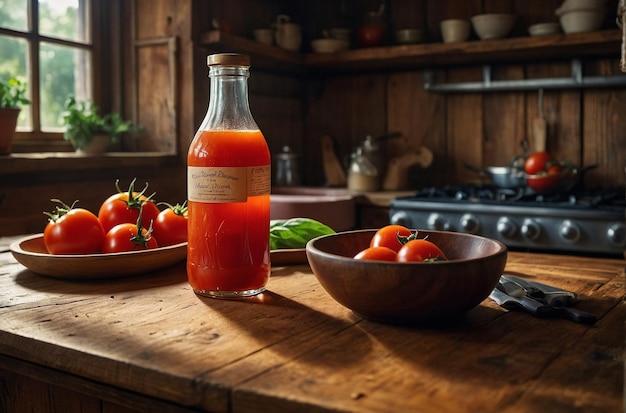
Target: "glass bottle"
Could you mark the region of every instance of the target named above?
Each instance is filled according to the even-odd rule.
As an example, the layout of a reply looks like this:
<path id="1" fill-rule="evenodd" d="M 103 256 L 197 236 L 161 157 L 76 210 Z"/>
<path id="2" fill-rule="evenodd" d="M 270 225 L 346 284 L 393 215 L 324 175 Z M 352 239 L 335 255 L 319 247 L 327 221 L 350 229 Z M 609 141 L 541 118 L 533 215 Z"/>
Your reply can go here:
<path id="1" fill-rule="evenodd" d="M 248 97 L 249 57 L 241 54 L 222 53 L 208 56 L 210 84 L 210 97 L 208 111 L 190 146 L 188 154 L 188 247 L 187 268 L 188 280 L 196 294 L 214 297 L 242 297 L 255 295 L 265 290 L 270 274 L 269 227 L 270 216 L 271 162 L 269 148 L 249 109 Z"/>

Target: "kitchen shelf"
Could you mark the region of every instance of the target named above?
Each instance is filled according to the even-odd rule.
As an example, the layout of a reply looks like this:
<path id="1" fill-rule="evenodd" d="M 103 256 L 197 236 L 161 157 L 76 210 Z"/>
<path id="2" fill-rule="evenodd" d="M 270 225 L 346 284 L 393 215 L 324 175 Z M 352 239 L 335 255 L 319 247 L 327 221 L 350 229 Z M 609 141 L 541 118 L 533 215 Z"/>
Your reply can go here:
<path id="1" fill-rule="evenodd" d="M 246 54 L 250 56 L 254 68 L 269 70 L 280 72 L 300 72 L 304 70 L 304 63 L 303 54 L 290 51 L 281 48 L 263 44 L 252 40 L 225 32 L 214 30 L 204 33 L 201 37 L 201 44 L 209 49 L 213 53 L 233 52 Z"/>
<path id="2" fill-rule="evenodd" d="M 428 43 L 357 49 L 329 54 L 301 53 L 293 52 L 220 31 L 211 31 L 202 35 L 201 44 L 214 52 L 236 52 L 249 54 L 253 60 L 254 66 L 263 69 L 284 72 L 360 72 L 399 69 L 412 69 L 428 67 L 502 62 L 562 60 L 593 56 L 619 56 L 621 45 L 621 30 L 615 30 L 530 37 L 517 37 L 484 41 L 476 40 L 458 43 Z"/>

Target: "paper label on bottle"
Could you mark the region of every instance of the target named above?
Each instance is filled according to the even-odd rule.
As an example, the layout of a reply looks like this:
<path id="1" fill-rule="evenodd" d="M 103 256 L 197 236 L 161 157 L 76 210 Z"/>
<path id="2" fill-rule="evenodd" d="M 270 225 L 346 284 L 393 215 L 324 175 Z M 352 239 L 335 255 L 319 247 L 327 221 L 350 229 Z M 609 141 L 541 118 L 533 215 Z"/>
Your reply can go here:
<path id="1" fill-rule="evenodd" d="M 270 194 L 271 190 L 271 169 L 269 165 L 265 165 L 263 166 L 258 166 L 248 167 L 248 196 L 253 196 Z"/>
<path id="2" fill-rule="evenodd" d="M 238 167 L 200 167 L 188 166 L 188 200 L 196 202 L 215 203 L 246 202 L 248 196 L 269 194 L 271 189 L 271 178 L 270 166 Z"/>

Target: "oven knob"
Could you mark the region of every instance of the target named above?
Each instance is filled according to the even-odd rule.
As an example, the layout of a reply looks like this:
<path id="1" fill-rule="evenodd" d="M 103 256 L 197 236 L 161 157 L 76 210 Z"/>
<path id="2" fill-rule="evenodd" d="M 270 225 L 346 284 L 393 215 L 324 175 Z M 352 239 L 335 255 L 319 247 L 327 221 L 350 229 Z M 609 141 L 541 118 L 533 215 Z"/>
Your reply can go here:
<path id="1" fill-rule="evenodd" d="M 573 243 L 576 242 L 580 239 L 580 229 L 576 224 L 569 220 L 566 220 L 561 223 L 559 230 L 559 234 L 563 240 Z"/>
<path id="2" fill-rule="evenodd" d="M 408 215 L 405 211 L 400 211 L 393 213 L 393 214 L 390 218 L 390 223 L 393 224 L 401 225 L 407 227 L 411 227 L 411 221 Z"/>
<path id="3" fill-rule="evenodd" d="M 450 228 L 449 223 L 440 215 L 435 213 L 430 215 L 427 222 L 428 226 L 429 229 L 442 231 L 440 230 L 447 230 Z"/>
<path id="4" fill-rule="evenodd" d="M 540 237 L 541 233 L 541 229 L 540 225 L 536 222 L 530 219 L 526 219 L 523 224 L 521 228 L 521 232 L 524 237 L 530 240 L 536 240 Z"/>
<path id="5" fill-rule="evenodd" d="M 498 220 L 497 225 L 497 232 L 501 235 L 506 238 L 510 238 L 514 237 L 517 231 L 517 227 L 514 221 L 506 217 L 503 217 Z"/>
<path id="6" fill-rule="evenodd" d="M 463 231 L 474 234 L 477 233 L 480 227 L 480 223 L 476 217 L 471 214 L 466 214 L 461 217 L 460 222 L 460 226 Z"/>
<path id="7" fill-rule="evenodd" d="M 609 241 L 618 246 L 626 246 L 626 225 L 622 223 L 614 223 L 608 228 L 607 233 L 607 237 Z"/>

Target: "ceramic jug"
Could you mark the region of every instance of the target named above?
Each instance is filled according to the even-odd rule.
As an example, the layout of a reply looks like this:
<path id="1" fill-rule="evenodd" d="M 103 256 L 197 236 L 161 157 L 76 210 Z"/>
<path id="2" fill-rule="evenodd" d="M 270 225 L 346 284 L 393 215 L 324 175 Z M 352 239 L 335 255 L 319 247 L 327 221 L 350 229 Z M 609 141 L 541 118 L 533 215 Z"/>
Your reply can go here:
<path id="1" fill-rule="evenodd" d="M 286 15 L 280 15 L 277 17 L 276 28 L 276 44 L 280 47 L 292 51 L 297 51 L 301 48 L 302 39 L 301 26 L 295 23 L 292 23 L 290 17 Z"/>

